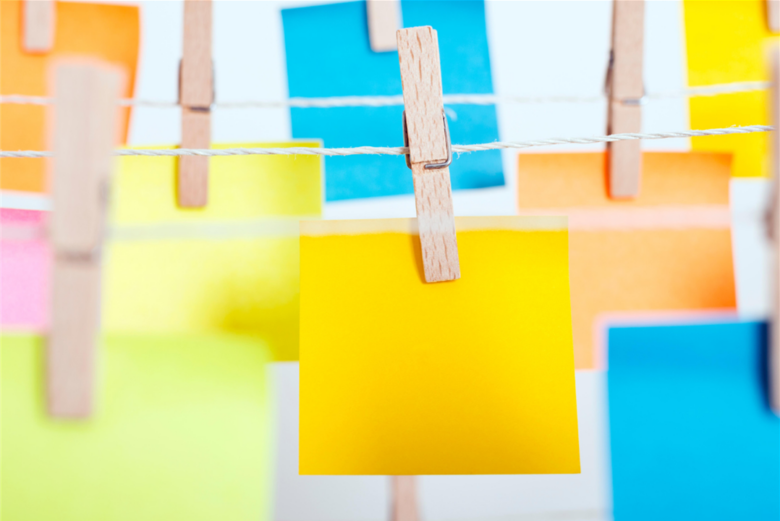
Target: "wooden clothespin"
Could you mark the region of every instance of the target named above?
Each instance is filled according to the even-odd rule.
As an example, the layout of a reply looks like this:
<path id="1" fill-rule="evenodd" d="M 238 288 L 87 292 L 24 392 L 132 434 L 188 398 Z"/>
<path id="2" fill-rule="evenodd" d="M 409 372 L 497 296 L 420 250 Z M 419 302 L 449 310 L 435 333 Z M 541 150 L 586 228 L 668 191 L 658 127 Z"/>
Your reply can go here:
<path id="1" fill-rule="evenodd" d="M 416 483 L 416 476 L 392 476 L 392 498 L 391 521 L 419 521 L 420 518 L 417 500 Z"/>
<path id="2" fill-rule="evenodd" d="M 46 53 L 52 50 L 54 42 L 56 7 L 54 0 L 25 0 L 23 3 L 23 17 L 22 46 L 25 51 L 29 53 Z"/>
<path id="3" fill-rule="evenodd" d="M 629 133 L 637 133 L 641 131 L 641 107 L 644 98 L 643 63 L 644 0 L 613 0 L 612 48 L 607 82 L 608 96 L 608 134 Z M 636 198 L 639 194 L 641 171 L 641 145 L 639 140 L 608 143 L 609 194 L 611 198 Z"/>
<path id="4" fill-rule="evenodd" d="M 106 212 L 108 184 L 113 162 L 113 153 L 117 140 L 117 105 L 120 89 L 120 74 L 107 68 L 83 64 L 61 64 L 56 70 L 56 112 L 54 130 L 54 157 L 52 165 L 52 187 L 53 209 L 50 226 L 52 248 L 54 253 L 51 302 L 51 322 L 47 346 L 48 403 L 50 414 L 56 417 L 82 418 L 90 415 L 93 407 L 95 361 L 100 319 L 101 256 Z"/>
<path id="5" fill-rule="evenodd" d="M 769 319 L 769 344 L 768 355 L 770 404 L 775 413 L 780 415 L 780 131 L 769 132 L 771 155 L 771 173 L 772 177 L 770 203 L 767 222 L 770 242 L 774 254 L 772 260 L 772 270 L 770 276 L 770 283 L 771 307 Z M 769 70 L 772 82 L 770 109 L 770 118 L 776 129 L 780 123 L 780 47 L 776 46 L 771 49 Z"/>
<path id="6" fill-rule="evenodd" d="M 421 243 L 425 278 L 428 283 L 460 279 L 460 272 L 449 171 L 448 167 L 453 159 L 446 116 L 444 112 L 437 32 L 429 26 L 398 30 L 397 37 L 404 103 L 404 133 L 405 143 L 410 149 L 406 159 L 413 176 L 417 219 Z"/>
<path id="7" fill-rule="evenodd" d="M 396 31 L 401 28 L 400 17 L 401 8 L 399 0 L 367 0 L 367 12 L 369 37 L 371 49 L 375 52 L 393 51 L 397 49 L 396 36 Z"/>
<path id="8" fill-rule="evenodd" d="M 780 0 L 766 0 L 767 18 L 768 27 L 771 32 L 780 32 Z"/>
<path id="9" fill-rule="evenodd" d="M 212 53 L 212 0 L 184 0 L 183 54 L 180 69 L 180 101 L 182 113 L 182 148 L 206 149 L 211 147 L 211 119 L 210 108 L 214 99 Z M 179 207 L 193 208 L 206 206 L 208 198 L 209 157 L 184 156 L 179 159 L 177 194 Z"/>

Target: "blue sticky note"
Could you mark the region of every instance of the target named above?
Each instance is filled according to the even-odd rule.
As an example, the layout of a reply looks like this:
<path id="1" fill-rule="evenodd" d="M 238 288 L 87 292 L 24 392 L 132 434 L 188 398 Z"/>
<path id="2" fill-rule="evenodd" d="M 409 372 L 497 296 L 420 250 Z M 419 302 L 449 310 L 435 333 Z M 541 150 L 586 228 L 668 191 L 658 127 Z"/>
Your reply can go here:
<path id="1" fill-rule="evenodd" d="M 608 331 L 609 366 L 608 373 L 610 428 L 613 482 L 614 520 L 619 521 L 689 521 L 695 519 L 711 521 L 743 519 L 777 521 L 780 517 L 780 422 L 769 408 L 767 390 L 767 326 L 760 321 L 642 327 L 614 327 Z"/>
<path id="2" fill-rule="evenodd" d="M 290 97 L 321 97 L 399 95 L 403 93 L 397 52 L 374 52 L 370 49 L 365 2 L 349 2 L 282 10 L 289 90 Z M 483 1 L 433 1 L 405 0 L 401 2 L 404 27 L 431 25 L 438 33 L 444 94 L 489 94 L 493 92 Z M 402 106 L 383 107 L 291 108 L 293 138 L 320 138 L 326 147 L 385 146 L 403 146 Z M 326 201 L 332 201 L 413 193 L 412 177 L 402 156 L 365 156 L 326 157 Z M 502 186 L 504 181 L 500 151 L 489 151 L 456 156 L 450 169 L 453 190 Z M 499 140 L 495 106 L 452 105 L 456 118 L 448 118 L 452 144 L 477 144 Z"/>

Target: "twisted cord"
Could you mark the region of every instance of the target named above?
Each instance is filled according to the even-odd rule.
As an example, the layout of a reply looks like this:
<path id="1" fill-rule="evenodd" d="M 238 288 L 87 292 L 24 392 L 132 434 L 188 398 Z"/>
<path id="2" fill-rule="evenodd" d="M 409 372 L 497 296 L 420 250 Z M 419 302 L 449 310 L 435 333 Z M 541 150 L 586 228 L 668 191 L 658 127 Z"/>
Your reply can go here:
<path id="1" fill-rule="evenodd" d="M 286 148 L 241 148 L 219 149 L 117 149 L 114 155 L 121 156 L 165 157 L 194 156 L 207 156 L 211 157 L 253 155 L 309 155 L 332 156 L 375 155 L 402 155 L 410 153 L 408 147 L 380 147 L 363 146 L 350 148 L 294 147 Z M 588 144 L 647 139 L 649 140 L 756 133 L 772 131 L 775 127 L 763 125 L 676 132 L 650 133 L 626 133 L 595 137 L 575 138 L 558 138 L 539 140 L 508 142 L 498 142 L 469 145 L 452 145 L 453 153 L 463 153 L 480 151 L 510 149 L 519 149 L 567 144 Z M 0 151 L 0 157 L 11 158 L 40 158 L 53 157 L 53 153 L 49 151 Z"/>
<path id="2" fill-rule="evenodd" d="M 237 109 L 254 108 L 324 108 L 365 106 L 374 107 L 403 105 L 403 95 L 392 96 L 354 96 L 319 98 L 290 98 L 286 100 L 265 101 L 227 102 L 213 104 L 215 108 Z M 458 94 L 443 96 L 444 103 L 450 105 L 464 104 L 477 105 L 492 105 L 505 103 L 528 104 L 555 103 L 590 103 L 605 100 L 605 95 L 589 96 L 502 96 L 491 94 Z M 646 94 L 645 99 L 652 100 L 687 97 L 709 96 L 766 90 L 771 86 L 771 82 L 755 81 L 753 82 L 740 82 L 688 88 L 681 91 L 671 91 Z M 0 103 L 46 105 L 54 102 L 54 98 L 38 96 L 10 95 L 0 95 Z M 139 99 L 122 99 L 117 103 L 121 106 L 153 107 L 160 108 L 175 108 L 179 106 L 178 102 L 155 101 Z"/>

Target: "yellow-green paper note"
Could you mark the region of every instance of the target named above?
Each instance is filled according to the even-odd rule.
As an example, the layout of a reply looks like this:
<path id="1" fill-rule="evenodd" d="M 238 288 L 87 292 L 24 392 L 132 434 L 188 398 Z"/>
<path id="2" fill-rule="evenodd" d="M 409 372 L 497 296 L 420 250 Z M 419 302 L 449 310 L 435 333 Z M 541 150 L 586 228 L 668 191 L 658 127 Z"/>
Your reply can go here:
<path id="1" fill-rule="evenodd" d="M 322 185 L 322 160 L 315 156 L 254 156 L 214 157 L 210 159 L 209 200 L 205 209 L 179 209 L 175 203 L 176 159 L 165 157 L 125 157 L 120 160 L 113 188 L 113 231 L 106 259 L 106 282 L 104 288 L 104 326 L 107 331 L 138 332 L 211 333 L 227 332 L 255 336 L 266 342 L 276 361 L 298 360 L 299 276 L 299 218 L 317 218 L 321 213 Z M 298 142 L 214 146 L 213 148 L 319 146 L 315 143 Z"/>
<path id="2" fill-rule="evenodd" d="M 565 217 L 487 217 L 455 219 L 462 278 L 452 282 L 425 284 L 415 219 L 301 222 L 300 470 L 300 474 L 386 474 L 391 475 L 580 473 L 568 268 L 568 235 Z"/>
<path id="3" fill-rule="evenodd" d="M 0 384 L 2 411 L 0 471 L 2 475 L 0 516 L 5 521 L 129 521 L 152 520 L 179 521 L 261 521 L 270 519 L 271 458 L 270 449 L 271 418 L 265 367 L 270 357 L 264 343 L 229 335 L 121 335 L 105 335 L 99 348 L 95 411 L 88 420 L 58 420 L 48 415 L 45 404 L 44 339 L 33 335 L 5 335 L 0 338 Z"/>

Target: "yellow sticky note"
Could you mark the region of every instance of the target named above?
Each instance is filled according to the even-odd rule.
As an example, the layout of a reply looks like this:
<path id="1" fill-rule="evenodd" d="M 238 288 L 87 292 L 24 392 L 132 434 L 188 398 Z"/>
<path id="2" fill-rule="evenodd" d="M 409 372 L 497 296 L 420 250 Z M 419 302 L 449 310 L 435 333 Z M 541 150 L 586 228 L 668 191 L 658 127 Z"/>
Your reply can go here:
<path id="1" fill-rule="evenodd" d="M 298 219 L 321 215 L 322 160 L 315 156 L 256 156 L 213 157 L 210 162 L 209 203 L 204 209 L 182 210 L 175 206 L 176 159 L 172 158 L 125 157 L 121 159 L 114 185 L 114 230 L 107 254 L 104 317 L 105 328 L 110 331 L 199 333 L 230 332 L 256 336 L 268 343 L 275 360 L 298 360 L 299 260 Z M 268 144 L 224 145 L 214 148 L 314 146 L 318 143 L 272 143 Z"/>
<path id="2" fill-rule="evenodd" d="M 301 223 L 301 329 L 299 473 L 304 474 L 511 474 L 576 473 L 580 472 L 568 273 L 568 239 L 565 217 L 455 218 L 462 278 L 453 282 L 425 284 L 416 220 L 324 221 Z"/>
<path id="3" fill-rule="evenodd" d="M 270 355 L 262 343 L 234 336 L 108 335 L 103 341 L 99 355 L 96 411 L 90 419 L 74 421 L 51 419 L 45 409 L 44 340 L 30 335 L 4 335 L 0 340 L 2 420 L 0 469 L 2 473 L 0 517 L 8 521 L 127 521 L 150 520 L 183 521 L 254 521 L 270 519 L 270 416 L 265 367 Z"/>
<path id="4" fill-rule="evenodd" d="M 766 69 L 769 31 L 766 16 L 766 0 L 717 1 L 711 0 L 684 0 L 684 17 L 687 53 L 688 79 L 690 86 L 703 86 L 725 83 L 768 80 Z M 767 92 L 755 91 L 704 97 L 690 98 L 690 125 L 692 129 L 703 129 L 750 125 L 768 125 Z M 692 148 L 696 150 L 730 152 L 734 154 L 733 175 L 738 177 L 767 176 L 768 136 L 764 133 L 692 138 Z"/>
<path id="5" fill-rule="evenodd" d="M 122 157 L 119 161 L 117 174 L 114 179 L 113 216 L 114 223 L 127 225 L 211 221 L 230 221 L 285 216 L 319 216 L 321 212 L 322 190 L 322 157 L 306 155 L 296 156 L 280 155 L 276 156 L 248 155 L 240 156 L 210 157 L 209 198 L 207 207 L 196 209 L 181 209 L 176 207 L 176 185 L 177 159 L 172 157 Z M 319 147 L 321 142 L 305 142 L 230 144 L 212 145 L 213 149 L 254 148 Z M 176 147 L 141 147 L 147 149 L 171 149 Z"/>

